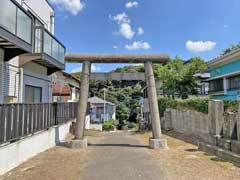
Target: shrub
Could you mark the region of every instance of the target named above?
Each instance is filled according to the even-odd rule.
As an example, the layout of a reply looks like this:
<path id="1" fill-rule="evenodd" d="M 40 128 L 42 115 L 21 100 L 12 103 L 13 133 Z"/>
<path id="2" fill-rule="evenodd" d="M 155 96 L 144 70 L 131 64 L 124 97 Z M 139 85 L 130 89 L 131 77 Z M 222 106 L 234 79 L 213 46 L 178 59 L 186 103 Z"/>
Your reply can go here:
<path id="1" fill-rule="evenodd" d="M 161 97 L 158 98 L 158 102 L 160 114 L 161 118 L 162 117 L 166 109 L 172 107 L 174 103 L 174 100 L 172 98 L 165 96 Z"/>
<path id="2" fill-rule="evenodd" d="M 128 122 L 127 125 L 128 129 L 132 129 L 137 127 L 136 123 L 132 122 Z"/>
<path id="3" fill-rule="evenodd" d="M 227 112 L 237 112 L 238 110 L 238 101 L 224 100 L 224 111 Z"/>
<path id="4" fill-rule="evenodd" d="M 163 114 L 167 107 L 168 108 L 179 109 L 188 110 L 192 110 L 208 114 L 208 105 L 209 99 L 207 98 L 192 98 L 183 100 L 181 99 L 173 100 L 172 98 L 168 97 L 160 97 L 158 100 L 160 115 L 163 116 Z M 224 100 L 224 111 L 227 112 L 237 112 L 238 110 L 238 101 L 226 100 Z"/>
<path id="5" fill-rule="evenodd" d="M 174 104 L 175 107 L 171 107 L 174 108 L 185 109 L 198 111 L 199 112 L 206 113 L 207 115 L 208 111 L 208 105 L 209 99 L 207 98 L 190 98 L 192 99 L 180 100 L 176 100 L 176 102 Z"/>
<path id="6" fill-rule="evenodd" d="M 208 113 L 208 103 L 209 99 L 207 98 L 194 98 L 183 100 L 177 99 L 179 100 L 174 100 L 169 97 L 160 97 L 158 101 L 159 105 L 159 107 L 160 115 L 163 116 L 163 114 L 166 109 L 166 108 L 181 109 L 186 109 L 193 110 L 204 113 Z"/>
<path id="7" fill-rule="evenodd" d="M 113 123 L 114 125 L 114 120 L 111 119 L 109 120 L 105 122 L 104 122 L 103 126 L 103 130 L 108 131 L 114 130 L 114 126 Z"/>

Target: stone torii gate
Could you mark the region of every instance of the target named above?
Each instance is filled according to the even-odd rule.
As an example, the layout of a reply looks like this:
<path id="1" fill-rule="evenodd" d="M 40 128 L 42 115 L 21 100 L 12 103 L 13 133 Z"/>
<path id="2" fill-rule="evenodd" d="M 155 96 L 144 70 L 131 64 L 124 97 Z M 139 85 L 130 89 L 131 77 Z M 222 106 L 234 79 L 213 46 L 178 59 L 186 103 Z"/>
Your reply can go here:
<path id="1" fill-rule="evenodd" d="M 166 140 L 162 138 L 160 119 L 157 97 L 155 81 L 152 63 L 165 64 L 169 61 L 169 57 L 166 55 L 160 55 L 156 54 L 152 55 L 138 54 L 139 55 L 117 54 L 66 54 L 65 58 L 66 62 L 73 63 L 83 63 L 82 67 L 81 82 L 80 91 L 80 95 L 76 128 L 75 140 L 71 141 L 71 148 L 87 148 L 87 139 L 84 139 L 84 132 L 85 118 L 87 110 L 87 104 L 89 92 L 89 85 L 91 69 L 91 64 L 94 63 L 144 63 L 146 83 L 148 90 L 149 103 L 150 113 L 152 121 L 152 131 L 153 137 L 149 140 L 149 144 L 150 148 L 167 148 L 167 144 Z"/>

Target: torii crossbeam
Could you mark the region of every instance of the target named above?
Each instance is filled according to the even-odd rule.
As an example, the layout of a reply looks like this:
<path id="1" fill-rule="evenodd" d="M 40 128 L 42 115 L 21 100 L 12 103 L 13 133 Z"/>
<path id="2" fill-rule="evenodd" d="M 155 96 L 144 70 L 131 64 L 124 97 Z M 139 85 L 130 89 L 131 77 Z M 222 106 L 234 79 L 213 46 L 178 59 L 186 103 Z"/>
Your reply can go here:
<path id="1" fill-rule="evenodd" d="M 135 54 L 137 55 L 129 54 L 75 54 L 67 53 L 65 57 L 66 62 L 73 63 L 83 63 L 82 70 L 80 91 L 80 95 L 78 111 L 76 130 L 75 136 L 76 140 L 72 142 L 72 147 L 78 148 L 87 147 L 87 142 L 84 138 L 84 134 L 85 118 L 87 110 L 87 105 L 89 90 L 89 85 L 91 69 L 91 63 L 143 63 L 145 70 L 145 76 L 148 89 L 148 93 L 150 112 L 152 123 L 152 128 L 153 138 L 149 142 L 151 148 L 167 148 L 167 143 L 165 139 L 162 139 L 160 119 L 157 97 L 155 81 L 152 63 L 161 64 L 166 64 L 169 60 L 169 56 L 162 54 Z"/>

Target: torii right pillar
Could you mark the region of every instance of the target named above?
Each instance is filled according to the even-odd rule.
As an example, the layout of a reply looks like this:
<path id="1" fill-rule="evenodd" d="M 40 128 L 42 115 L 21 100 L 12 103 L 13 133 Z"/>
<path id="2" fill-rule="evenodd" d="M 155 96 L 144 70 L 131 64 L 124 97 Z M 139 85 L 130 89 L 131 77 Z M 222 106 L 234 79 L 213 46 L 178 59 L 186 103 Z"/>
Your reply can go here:
<path id="1" fill-rule="evenodd" d="M 152 127 L 152 131 L 153 137 L 149 139 L 149 144 L 150 148 L 155 149 L 167 149 L 167 143 L 166 139 L 163 139 L 162 136 L 161 129 L 160 116 L 159 112 L 157 94 L 155 80 L 154 75 L 153 66 L 151 61 L 146 61 L 144 64 L 146 78 L 147 88 L 148 97 L 149 105 L 149 109 L 151 117 Z"/>

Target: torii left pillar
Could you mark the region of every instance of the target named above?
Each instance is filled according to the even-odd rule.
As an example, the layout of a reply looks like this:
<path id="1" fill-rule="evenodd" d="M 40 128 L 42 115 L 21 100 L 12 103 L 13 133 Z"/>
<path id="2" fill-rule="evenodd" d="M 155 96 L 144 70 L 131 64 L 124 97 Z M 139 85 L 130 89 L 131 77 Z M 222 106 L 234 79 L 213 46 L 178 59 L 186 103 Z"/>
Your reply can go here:
<path id="1" fill-rule="evenodd" d="M 87 139 L 84 139 L 85 120 L 87 112 L 87 107 L 89 91 L 89 85 L 91 69 L 91 63 L 88 61 L 84 61 L 83 63 L 81 76 L 80 95 L 78 107 L 78 110 L 75 135 L 75 139 L 71 141 L 70 146 L 73 148 L 87 148 Z"/>

